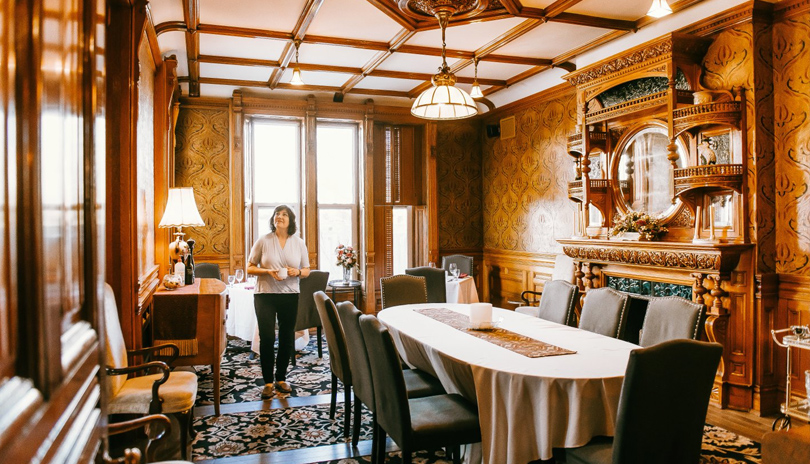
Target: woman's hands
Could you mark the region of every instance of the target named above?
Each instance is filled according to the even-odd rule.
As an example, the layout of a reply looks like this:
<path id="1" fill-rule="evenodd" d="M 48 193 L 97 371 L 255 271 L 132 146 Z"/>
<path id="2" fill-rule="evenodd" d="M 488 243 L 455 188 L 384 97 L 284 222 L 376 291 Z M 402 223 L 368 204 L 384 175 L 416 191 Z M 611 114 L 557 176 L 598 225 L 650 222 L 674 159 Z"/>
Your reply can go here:
<path id="1" fill-rule="evenodd" d="M 292 277 L 296 277 L 301 275 L 301 270 L 297 268 L 290 267 L 286 267 L 288 276 Z"/>

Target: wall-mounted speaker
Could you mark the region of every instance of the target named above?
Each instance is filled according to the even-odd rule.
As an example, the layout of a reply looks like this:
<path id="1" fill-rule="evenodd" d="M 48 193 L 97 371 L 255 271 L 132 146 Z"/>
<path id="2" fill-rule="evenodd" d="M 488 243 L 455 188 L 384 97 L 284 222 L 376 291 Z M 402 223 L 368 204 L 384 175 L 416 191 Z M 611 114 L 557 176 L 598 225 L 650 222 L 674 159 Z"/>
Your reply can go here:
<path id="1" fill-rule="evenodd" d="M 492 125 L 486 125 L 486 134 L 488 138 L 492 138 L 497 137 L 500 135 L 500 127 L 497 123 Z"/>
<path id="2" fill-rule="evenodd" d="M 333 102 L 342 103 L 344 98 L 344 94 L 340 92 L 335 92 L 334 96 L 333 97 Z"/>

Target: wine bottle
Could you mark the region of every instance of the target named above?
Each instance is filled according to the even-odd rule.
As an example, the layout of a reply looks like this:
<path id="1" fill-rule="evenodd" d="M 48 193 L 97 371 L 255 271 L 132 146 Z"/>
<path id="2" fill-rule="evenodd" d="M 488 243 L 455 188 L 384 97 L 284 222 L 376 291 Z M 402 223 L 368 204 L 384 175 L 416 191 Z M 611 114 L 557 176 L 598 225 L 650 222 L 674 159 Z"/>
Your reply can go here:
<path id="1" fill-rule="evenodd" d="M 189 253 L 186 258 L 185 269 L 185 281 L 186 285 L 190 285 L 194 283 L 194 262 L 193 255 L 195 242 L 192 238 L 187 241 L 189 248 Z"/>

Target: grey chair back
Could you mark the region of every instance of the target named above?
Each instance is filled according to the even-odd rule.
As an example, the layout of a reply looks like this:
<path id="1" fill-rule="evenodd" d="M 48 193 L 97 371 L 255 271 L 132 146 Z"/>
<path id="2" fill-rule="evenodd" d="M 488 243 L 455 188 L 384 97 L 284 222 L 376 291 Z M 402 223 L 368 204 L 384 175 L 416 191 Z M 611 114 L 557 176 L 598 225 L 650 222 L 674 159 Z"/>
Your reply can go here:
<path id="1" fill-rule="evenodd" d="M 429 303 L 446 303 L 446 275 L 444 270 L 425 266 L 426 267 L 409 268 L 404 272 L 408 275 L 420 276 L 425 277 L 426 281 L 427 299 Z"/>
<path id="2" fill-rule="evenodd" d="M 629 295 L 607 287 L 588 289 L 582 309 L 578 328 L 614 338 L 621 338 L 624 334 L 627 310 L 629 302 Z"/>
<path id="3" fill-rule="evenodd" d="M 361 312 L 350 302 L 339 302 L 337 306 L 337 313 L 345 334 L 355 397 L 361 401 L 371 412 L 375 412 L 374 393 L 371 369 L 366 347 L 360 325 Z"/>
<path id="4" fill-rule="evenodd" d="M 197 263 L 194 267 L 194 273 L 196 278 L 212 278 L 222 280 L 221 270 L 218 264 L 214 263 Z"/>
<path id="5" fill-rule="evenodd" d="M 442 268 L 449 271 L 449 265 L 452 263 L 456 264 L 458 269 L 460 273 L 468 274 L 470 276 L 474 276 L 474 267 L 473 258 L 465 255 L 456 254 L 442 257 Z"/>
<path id="6" fill-rule="evenodd" d="M 425 277 L 406 275 L 395 275 L 390 277 L 384 277 L 380 279 L 381 285 L 382 309 L 399 305 L 424 303 L 428 302 L 426 281 Z"/>
<path id="7" fill-rule="evenodd" d="M 575 313 L 574 308 L 579 291 L 577 287 L 574 285 L 562 280 L 553 280 L 545 283 L 542 295 L 538 309 L 538 317 L 553 322 L 565 325 L 574 326 Z"/>
<path id="8" fill-rule="evenodd" d="M 400 445 L 407 437 L 406 432 L 412 430 L 407 392 L 397 350 L 387 328 L 382 325 L 375 316 L 363 315 L 359 318 L 360 325 L 368 355 L 371 370 L 373 377 L 373 385 L 375 401 L 375 408 L 378 424 Z"/>
<path id="9" fill-rule="evenodd" d="M 316 270 L 311 270 L 308 277 L 300 279 L 299 283 L 300 289 L 298 304 L 298 309 L 295 330 L 298 331 L 315 327 L 322 327 L 322 322 L 317 310 L 314 298 L 314 294 L 319 291 L 325 291 L 329 276 L 329 272 Z"/>
<path id="10" fill-rule="evenodd" d="M 320 317 L 326 337 L 329 350 L 330 368 L 333 374 L 348 388 L 352 386 L 352 379 L 345 336 L 344 331 L 340 322 L 334 302 L 322 291 L 319 291 L 314 294 L 314 299 L 318 313 Z"/>
<path id="11" fill-rule="evenodd" d="M 686 340 L 676 340 L 631 352 L 619 401 L 612 459 L 613 464 L 645 464 L 652 463 L 667 464 L 698 463 L 700 458 L 704 425 L 710 397 L 723 348 L 720 344 Z"/>
<path id="12" fill-rule="evenodd" d="M 667 341 L 677 339 L 691 339 L 696 340 L 700 337 L 706 305 L 695 303 L 680 297 L 671 297 L 653 297 L 649 299 L 639 342 L 642 347 L 649 347 Z"/>

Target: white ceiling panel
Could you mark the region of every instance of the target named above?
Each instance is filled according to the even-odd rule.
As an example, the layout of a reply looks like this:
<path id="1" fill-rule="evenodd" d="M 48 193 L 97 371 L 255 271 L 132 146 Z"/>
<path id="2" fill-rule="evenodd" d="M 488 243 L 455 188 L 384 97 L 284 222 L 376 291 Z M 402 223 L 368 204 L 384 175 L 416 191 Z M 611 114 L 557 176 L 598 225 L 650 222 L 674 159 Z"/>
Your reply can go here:
<path id="1" fill-rule="evenodd" d="M 342 46 L 301 43 L 299 50 L 299 61 L 303 63 L 342 66 L 348 66 L 361 68 L 380 52 L 375 50 L 367 50 Z"/>
<path id="2" fill-rule="evenodd" d="M 512 77 L 528 70 L 532 68 L 532 66 L 496 62 L 480 61 L 478 65 L 478 77 L 483 78 L 507 80 Z M 459 76 L 470 77 L 474 77 L 475 71 L 475 66 L 468 66 L 456 73 Z"/>
<path id="3" fill-rule="evenodd" d="M 225 56 L 240 58 L 247 58 L 273 60 L 278 61 L 287 42 L 283 40 L 238 37 L 209 34 L 200 34 L 200 53 L 204 55 Z"/>
<path id="4" fill-rule="evenodd" d="M 307 2 L 306 0 L 285 0 L 281 1 L 251 0 L 228 1 L 218 0 L 199 0 L 199 7 L 200 22 L 204 24 L 223 25 L 287 32 L 292 32 Z"/>
<path id="5" fill-rule="evenodd" d="M 505 19 L 473 23 L 460 26 L 447 27 L 446 36 L 447 48 L 471 52 L 485 45 L 494 39 L 527 20 L 520 18 L 509 18 Z M 406 44 L 438 48 L 442 45 L 440 28 L 416 33 Z"/>
<path id="6" fill-rule="evenodd" d="M 336 87 L 340 87 L 353 76 L 353 74 L 326 72 L 301 70 L 302 79 L 306 85 L 331 86 Z M 291 80 L 292 74 L 292 68 L 286 68 L 280 81 L 287 83 Z"/>
<path id="7" fill-rule="evenodd" d="M 269 67 L 247 66 L 242 66 L 207 63 L 200 63 L 200 77 L 206 77 L 228 79 L 235 79 L 255 81 L 268 81 L 273 69 Z"/>
<path id="8" fill-rule="evenodd" d="M 185 32 L 175 31 L 162 33 L 158 37 L 158 43 L 160 50 L 161 56 L 164 57 L 175 55 L 178 61 L 177 76 L 188 76 L 188 64 L 185 43 Z"/>
<path id="9" fill-rule="evenodd" d="M 430 56 L 405 53 L 393 53 L 375 69 L 382 70 L 389 70 L 428 73 L 436 73 L 441 65 L 441 56 Z"/>
<path id="10" fill-rule="evenodd" d="M 149 2 L 153 22 L 155 26 L 168 21 L 184 21 L 183 10 L 183 4 L 182 0 L 153 0 Z"/>
<path id="11" fill-rule="evenodd" d="M 184 96 L 188 96 L 189 94 L 189 84 L 186 82 L 181 82 L 180 84 L 181 94 Z M 207 95 L 209 94 L 205 94 L 203 95 Z"/>
<path id="12" fill-rule="evenodd" d="M 620 2 L 610 2 L 603 0 L 585 0 L 570 8 L 567 12 L 607 18 L 629 20 L 636 20 L 645 16 L 651 5 L 651 0 L 623 0 Z"/>
<path id="13" fill-rule="evenodd" d="M 497 52 L 498 54 L 550 59 L 589 42 L 609 32 L 605 29 L 559 23 L 549 22 L 538 27 L 501 48 Z"/>
<path id="14" fill-rule="evenodd" d="M 554 3 L 554 0 L 521 0 L 520 2 L 523 7 L 540 8 L 545 8 Z"/>
<path id="15" fill-rule="evenodd" d="M 222 85 L 206 84 L 201 84 L 200 89 L 201 95 L 208 97 L 231 98 L 234 90 L 239 89 L 239 87 L 233 86 Z M 183 93 L 187 96 L 187 86 Z"/>
<path id="16" fill-rule="evenodd" d="M 382 42 L 388 42 L 403 28 L 399 24 L 366 0 L 325 0 L 307 32 L 308 34 L 343 38 L 368 40 Z"/>
<path id="17" fill-rule="evenodd" d="M 402 79 L 396 79 L 377 77 L 366 77 L 356 85 L 357 88 L 381 90 L 390 90 L 407 92 L 425 82 L 420 80 Z"/>

